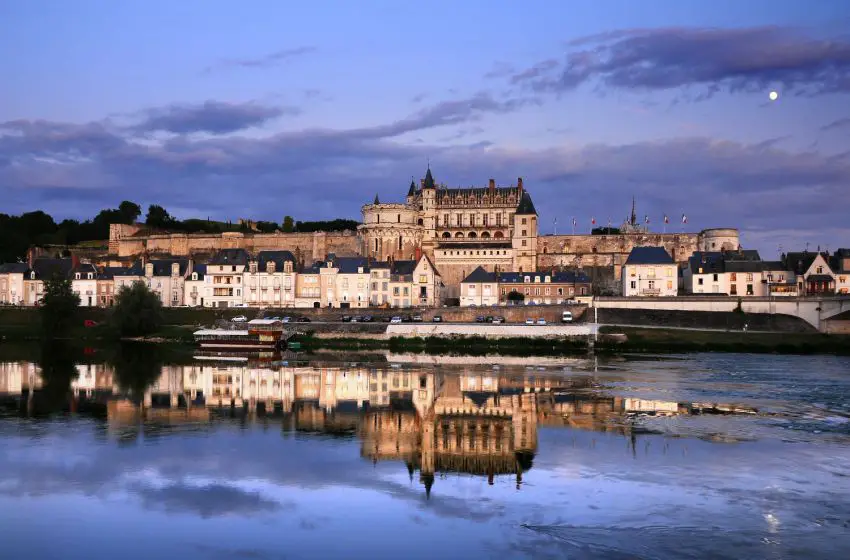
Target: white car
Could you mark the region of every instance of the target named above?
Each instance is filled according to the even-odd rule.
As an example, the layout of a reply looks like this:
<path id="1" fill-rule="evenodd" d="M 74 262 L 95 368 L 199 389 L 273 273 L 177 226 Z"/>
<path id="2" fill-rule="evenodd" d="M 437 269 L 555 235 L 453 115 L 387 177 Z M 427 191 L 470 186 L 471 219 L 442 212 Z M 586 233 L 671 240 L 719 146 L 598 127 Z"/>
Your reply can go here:
<path id="1" fill-rule="evenodd" d="M 545 319 L 546 318 L 538 318 L 536 324 L 539 325 L 546 325 L 547 323 Z"/>
<path id="2" fill-rule="evenodd" d="M 232 318 L 231 322 L 245 322 L 248 320 L 246 316 L 242 315 Z"/>
<path id="3" fill-rule="evenodd" d="M 528 325 L 534 325 L 534 319 L 532 318 L 528 318 L 525 320 L 525 324 Z"/>
<path id="4" fill-rule="evenodd" d="M 393 323 L 402 323 L 402 318 L 399 316 L 395 316 L 393 317 L 392 317 L 390 322 Z"/>

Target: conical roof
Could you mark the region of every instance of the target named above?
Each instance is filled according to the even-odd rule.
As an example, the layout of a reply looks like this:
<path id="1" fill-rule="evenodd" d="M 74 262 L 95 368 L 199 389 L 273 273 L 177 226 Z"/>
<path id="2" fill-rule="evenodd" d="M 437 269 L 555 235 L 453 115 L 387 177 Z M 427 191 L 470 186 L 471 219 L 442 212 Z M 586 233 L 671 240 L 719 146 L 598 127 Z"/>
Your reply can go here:
<path id="1" fill-rule="evenodd" d="M 524 192 L 516 211 L 516 215 L 537 215 L 537 213 L 533 203 L 530 195 L 528 192 Z"/>

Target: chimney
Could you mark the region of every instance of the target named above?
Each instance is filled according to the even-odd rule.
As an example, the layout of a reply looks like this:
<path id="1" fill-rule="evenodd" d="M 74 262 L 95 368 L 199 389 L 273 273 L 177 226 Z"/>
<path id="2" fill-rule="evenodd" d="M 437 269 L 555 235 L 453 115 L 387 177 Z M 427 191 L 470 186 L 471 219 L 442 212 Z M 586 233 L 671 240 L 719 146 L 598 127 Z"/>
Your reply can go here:
<path id="1" fill-rule="evenodd" d="M 489 189 L 491 192 L 495 190 L 496 184 L 495 186 L 495 181 L 492 177 L 489 181 Z"/>
<path id="2" fill-rule="evenodd" d="M 520 192 L 523 191 L 523 181 L 522 177 L 518 177 L 517 186 L 518 184 L 518 189 Z"/>
<path id="3" fill-rule="evenodd" d="M 415 250 L 415 261 L 418 263 L 420 260 L 422 256 L 422 252 L 421 247 L 417 246 Z"/>
<path id="4" fill-rule="evenodd" d="M 72 268 L 77 268 L 80 264 L 79 258 L 76 254 L 72 254 L 71 257 L 72 264 Z"/>

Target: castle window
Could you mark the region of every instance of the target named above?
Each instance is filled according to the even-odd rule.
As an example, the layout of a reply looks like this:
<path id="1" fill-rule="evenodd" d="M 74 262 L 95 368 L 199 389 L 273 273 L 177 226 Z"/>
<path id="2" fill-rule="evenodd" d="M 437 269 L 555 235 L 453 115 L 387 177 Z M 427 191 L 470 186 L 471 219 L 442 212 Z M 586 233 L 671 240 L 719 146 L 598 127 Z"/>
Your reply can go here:
<path id="1" fill-rule="evenodd" d="M 470 232 L 467 237 L 471 239 L 476 238 L 477 238 L 477 234 L 474 232 Z"/>
<path id="2" fill-rule="evenodd" d="M 484 214 L 482 218 L 482 225 L 485 227 L 489 226 L 488 225 L 488 215 L 486 214 Z"/>
<path id="3" fill-rule="evenodd" d="M 399 251 L 402 250 L 402 242 L 403 244 L 402 236 L 399 236 L 398 241 L 398 249 Z"/>
<path id="4" fill-rule="evenodd" d="M 462 214 L 457 214 L 457 224 L 455 224 L 459 227 L 462 226 L 462 218 L 463 218 Z"/>
<path id="5" fill-rule="evenodd" d="M 377 238 L 374 241 L 374 249 L 376 253 L 378 250 L 378 248 L 379 242 Z"/>
<path id="6" fill-rule="evenodd" d="M 496 226 L 499 227 L 501 226 L 502 219 L 502 215 L 501 213 L 497 213 L 496 216 Z"/>
<path id="7" fill-rule="evenodd" d="M 444 227 L 448 227 L 449 225 L 449 216 L 448 214 L 444 214 L 443 217 L 443 223 Z"/>
<path id="8" fill-rule="evenodd" d="M 380 214 L 378 214 L 377 217 L 377 222 L 379 225 L 380 221 Z"/>
<path id="9" fill-rule="evenodd" d="M 524 226 L 527 222 L 526 218 L 522 218 L 521 222 Z"/>
<path id="10" fill-rule="evenodd" d="M 522 245 L 524 248 L 527 244 L 526 240 L 522 240 Z"/>
<path id="11" fill-rule="evenodd" d="M 485 231 L 481 234 L 481 238 L 484 239 L 488 239 L 491 237 L 490 233 Z"/>
<path id="12" fill-rule="evenodd" d="M 521 232 L 521 236 L 525 237 L 526 235 L 527 237 L 527 230 L 522 230 Z"/>
<path id="13" fill-rule="evenodd" d="M 399 213 L 397 217 L 397 222 L 400 223 L 401 221 L 401 216 Z"/>
<path id="14" fill-rule="evenodd" d="M 494 235 L 494 238 L 498 239 L 502 239 L 504 236 L 502 232 L 501 231 L 497 231 Z"/>
<path id="15" fill-rule="evenodd" d="M 442 234 L 442 238 L 451 238 L 451 234 L 449 232 L 445 232 Z"/>
<path id="16" fill-rule="evenodd" d="M 424 224 L 424 222 L 422 218 L 419 218 L 417 223 L 418 223 L 419 226 L 423 226 Z"/>
<path id="17" fill-rule="evenodd" d="M 455 238 L 464 238 L 464 236 L 463 232 L 458 232 L 455 234 Z"/>

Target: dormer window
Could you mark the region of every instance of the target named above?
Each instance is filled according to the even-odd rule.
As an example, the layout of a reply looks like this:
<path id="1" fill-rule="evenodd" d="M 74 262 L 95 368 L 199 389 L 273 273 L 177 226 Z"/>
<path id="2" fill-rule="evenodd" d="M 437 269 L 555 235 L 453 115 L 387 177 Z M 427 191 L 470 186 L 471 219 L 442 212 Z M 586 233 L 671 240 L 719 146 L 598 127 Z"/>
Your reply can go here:
<path id="1" fill-rule="evenodd" d="M 358 267 L 358 274 L 363 274 L 364 272 L 362 265 L 361 267 Z"/>
<path id="2" fill-rule="evenodd" d="M 151 263 L 147 263 L 145 267 L 145 272 L 146 276 L 152 276 L 153 274 L 153 264 Z"/>
<path id="3" fill-rule="evenodd" d="M 30 275 L 31 280 L 35 280 L 36 278 L 36 274 L 33 270 Z"/>
<path id="4" fill-rule="evenodd" d="M 524 282 L 526 283 L 530 283 L 531 280 L 529 276 L 524 276 Z"/>
<path id="5" fill-rule="evenodd" d="M 540 277 L 539 276 L 535 276 L 534 282 L 537 283 L 541 282 L 540 281 Z"/>
<path id="6" fill-rule="evenodd" d="M 75 273 L 75 278 L 76 280 L 80 280 L 81 279 L 81 275 L 78 271 L 78 273 Z"/>
<path id="7" fill-rule="evenodd" d="M 179 263 L 172 263 L 172 276 L 178 276 L 179 274 Z"/>
<path id="8" fill-rule="evenodd" d="M 545 276 L 545 282 L 547 283 L 551 282 L 551 277 L 549 276 Z"/>
<path id="9" fill-rule="evenodd" d="M 276 270 L 276 266 L 274 261 L 269 261 L 267 264 L 267 272 L 270 273 L 274 273 Z"/>
<path id="10" fill-rule="evenodd" d="M 195 280 L 195 282 L 198 278 L 198 274 L 195 272 L 193 272 L 192 275 L 192 280 Z"/>
<path id="11" fill-rule="evenodd" d="M 88 273 L 87 275 L 87 279 L 91 280 L 92 278 L 93 280 L 94 274 L 92 273 Z"/>

